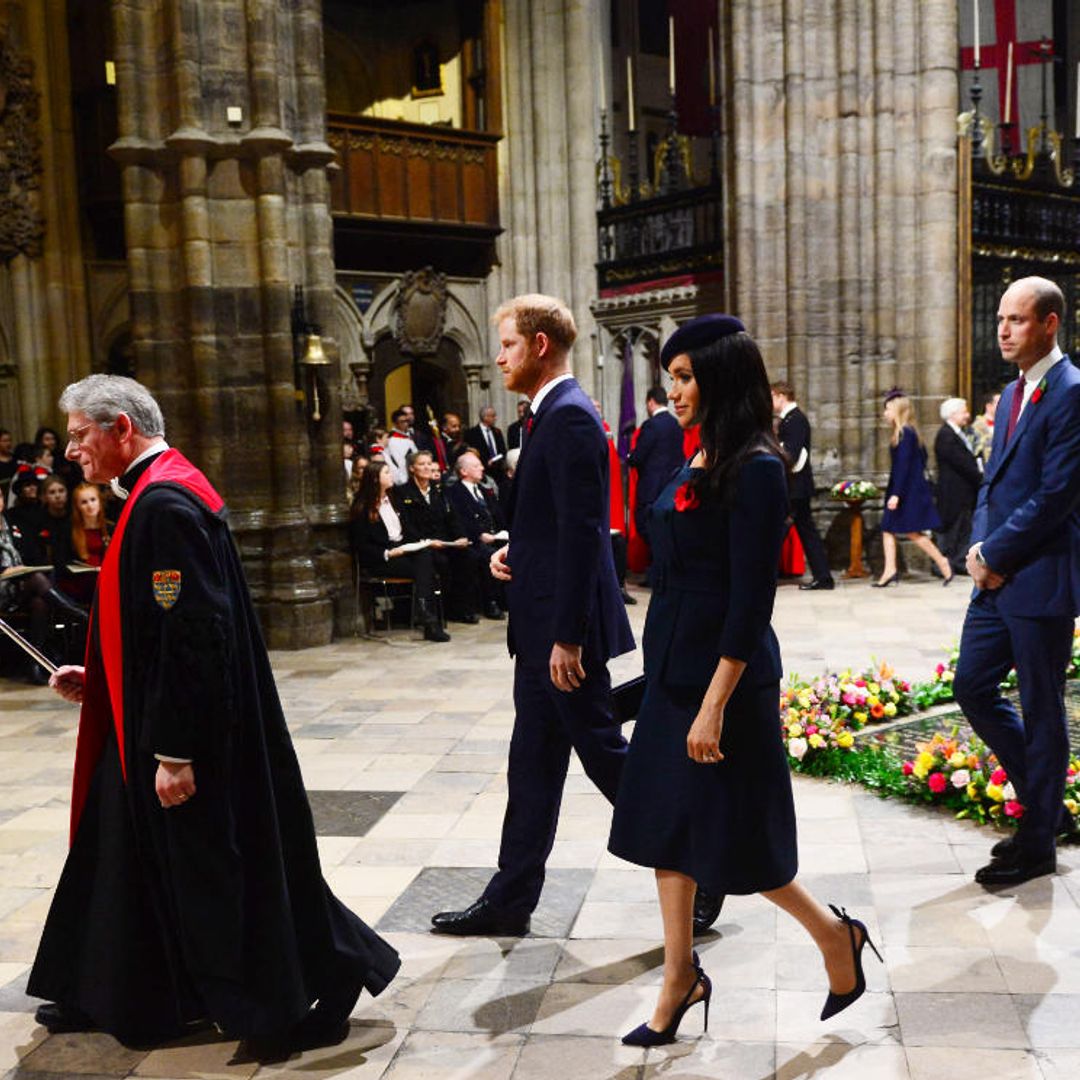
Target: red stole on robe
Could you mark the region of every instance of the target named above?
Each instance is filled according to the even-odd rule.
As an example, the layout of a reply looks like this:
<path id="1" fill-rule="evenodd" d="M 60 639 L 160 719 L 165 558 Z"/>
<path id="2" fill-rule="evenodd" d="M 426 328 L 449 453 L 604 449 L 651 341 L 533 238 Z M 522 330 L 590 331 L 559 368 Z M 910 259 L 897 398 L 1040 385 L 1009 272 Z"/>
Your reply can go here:
<path id="1" fill-rule="evenodd" d="M 120 563 L 123 538 L 133 506 L 150 484 L 168 483 L 184 487 L 216 514 L 225 505 L 205 476 L 177 450 L 168 449 L 154 459 L 139 477 L 125 504 L 102 563 L 92 617 L 98 633 L 88 633 L 83 700 L 77 740 L 71 812 L 70 842 L 74 840 L 94 772 L 106 743 L 110 725 L 115 729 L 123 777 L 128 777 L 125 749 L 123 686 L 123 646 L 120 604 Z M 96 636 L 98 649 L 92 648 Z"/>

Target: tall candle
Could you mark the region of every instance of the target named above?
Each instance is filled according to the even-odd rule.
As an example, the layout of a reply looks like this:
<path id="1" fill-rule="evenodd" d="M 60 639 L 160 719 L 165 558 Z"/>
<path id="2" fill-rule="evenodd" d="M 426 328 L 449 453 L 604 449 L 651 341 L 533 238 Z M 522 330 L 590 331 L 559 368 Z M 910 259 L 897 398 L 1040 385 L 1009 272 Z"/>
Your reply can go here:
<path id="1" fill-rule="evenodd" d="M 675 95 L 676 83 L 675 38 L 674 17 L 669 15 L 669 85 L 671 94 Z"/>
<path id="2" fill-rule="evenodd" d="M 1076 113 L 1076 138 L 1080 140 L 1080 63 L 1078 63 L 1077 70 L 1077 90 Z"/>
<path id="3" fill-rule="evenodd" d="M 633 78 L 632 58 L 628 55 L 626 58 L 627 82 L 628 110 L 628 129 L 632 132 L 636 130 L 635 112 L 634 105 Z"/>
<path id="4" fill-rule="evenodd" d="M 599 86 L 598 90 L 599 108 L 602 111 L 606 111 L 607 104 L 606 100 L 605 71 L 604 59 L 602 51 L 598 58 L 598 72 Z"/>
<path id="5" fill-rule="evenodd" d="M 1013 67 L 1013 47 L 1014 43 L 1011 40 L 1008 45 L 1005 95 L 1004 118 L 1004 123 L 1009 125 L 1011 117 L 1011 102 Z"/>
<path id="6" fill-rule="evenodd" d="M 980 66 L 980 41 L 979 0 L 973 0 L 974 18 L 974 64 L 976 68 Z"/>
<path id="7" fill-rule="evenodd" d="M 713 36 L 713 29 L 710 25 L 709 31 L 708 46 L 708 69 L 709 103 L 710 107 L 715 106 L 716 102 L 715 87 L 715 70 Z"/>

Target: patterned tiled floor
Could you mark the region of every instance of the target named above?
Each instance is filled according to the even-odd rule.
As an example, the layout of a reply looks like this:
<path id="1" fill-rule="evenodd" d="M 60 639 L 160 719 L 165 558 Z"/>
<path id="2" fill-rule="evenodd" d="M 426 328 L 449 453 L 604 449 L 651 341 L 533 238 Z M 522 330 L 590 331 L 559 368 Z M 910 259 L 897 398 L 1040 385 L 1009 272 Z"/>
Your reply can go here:
<path id="1" fill-rule="evenodd" d="M 869 992 L 861 1002 L 826 1025 L 817 1021 L 826 983 L 814 951 L 794 925 L 758 897 L 732 898 L 699 951 L 717 987 L 707 1036 L 692 1013 L 677 1045 L 647 1052 L 621 1047 L 617 1037 L 649 1015 L 660 971 L 659 920 L 651 875 L 605 853 L 609 807 L 573 765 L 544 897 L 525 940 L 447 939 L 426 932 L 431 911 L 474 898 L 495 859 L 505 795 L 505 751 L 512 719 L 511 669 L 503 647 L 505 624 L 487 623 L 454 628 L 450 645 L 424 645 L 403 632 L 386 642 L 350 640 L 300 654 L 276 654 L 273 662 L 318 822 L 325 873 L 340 897 L 393 941 L 404 957 L 403 973 L 380 999 L 361 999 L 345 1044 L 269 1065 L 245 1059 L 236 1044 L 202 1035 L 158 1049 L 129 1049 L 102 1035 L 49 1036 L 35 1025 L 23 986 L 64 854 L 75 713 L 45 691 L 0 681 L 0 1077 L 45 1080 L 54 1077 L 210 1077 L 504 1080 L 732 1077 L 741 1080 L 824 1078 L 1065 1078 L 1080 1070 L 1080 848 L 1064 850 L 1058 875 L 994 896 L 971 883 L 993 835 L 928 810 L 889 803 L 856 789 L 797 777 L 802 879 L 814 892 L 859 914 L 884 949 L 885 965 L 869 959 Z M 966 590 L 906 581 L 900 588 L 873 593 L 865 582 L 844 584 L 833 593 L 780 592 L 775 621 L 788 671 L 804 674 L 884 658 L 909 678 L 924 678 L 959 633 Z M 639 655 L 613 664 L 616 680 L 637 673 Z M 639 631 L 648 595 L 640 590 L 631 615 Z"/>

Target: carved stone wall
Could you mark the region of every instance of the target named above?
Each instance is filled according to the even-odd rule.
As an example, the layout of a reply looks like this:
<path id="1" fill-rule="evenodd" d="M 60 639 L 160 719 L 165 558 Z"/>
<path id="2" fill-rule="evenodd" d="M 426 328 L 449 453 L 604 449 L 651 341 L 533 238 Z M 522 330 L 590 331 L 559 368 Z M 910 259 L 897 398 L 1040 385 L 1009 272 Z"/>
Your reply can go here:
<path id="1" fill-rule="evenodd" d="M 273 648 L 324 643 L 331 638 L 334 591 L 347 591 L 349 575 L 341 528 L 344 514 L 340 459 L 340 416 L 335 385 L 320 387 L 324 420 L 312 425 L 296 392 L 291 313 L 293 287 L 304 286 L 308 320 L 327 330 L 332 322 L 334 281 L 326 168 L 333 155 L 326 143 L 320 0 L 115 0 L 120 137 L 111 151 L 122 166 L 134 350 L 139 376 L 157 392 L 172 438 L 204 468 L 229 501 L 233 525 L 268 641 Z M 328 356 L 336 357 L 334 342 L 323 337 Z"/>

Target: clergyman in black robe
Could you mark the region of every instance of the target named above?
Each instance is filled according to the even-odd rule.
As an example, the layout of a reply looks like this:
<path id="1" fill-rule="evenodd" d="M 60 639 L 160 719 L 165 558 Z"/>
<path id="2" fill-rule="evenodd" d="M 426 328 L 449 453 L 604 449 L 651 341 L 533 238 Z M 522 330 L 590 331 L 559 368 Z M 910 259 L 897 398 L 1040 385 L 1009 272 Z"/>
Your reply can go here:
<path id="1" fill-rule="evenodd" d="M 296 1048 L 341 1040 L 359 992 L 381 993 L 399 968 L 398 953 L 332 895 L 321 873 L 311 812 L 223 503 L 204 476 L 161 439 L 160 409 L 138 383 L 112 376 L 92 376 L 66 390 L 60 406 L 69 412 L 70 454 L 94 481 L 118 475 L 128 497 L 101 572 L 85 668 L 61 668 L 51 682 L 64 697 L 82 701 L 73 798 L 71 845 L 29 980 L 28 992 L 56 1004 L 39 1008 L 39 1019 L 53 1030 L 103 1029 L 125 1038 L 152 1039 L 174 1035 L 196 1020 L 210 1020 L 232 1037 L 287 1039 Z"/>

